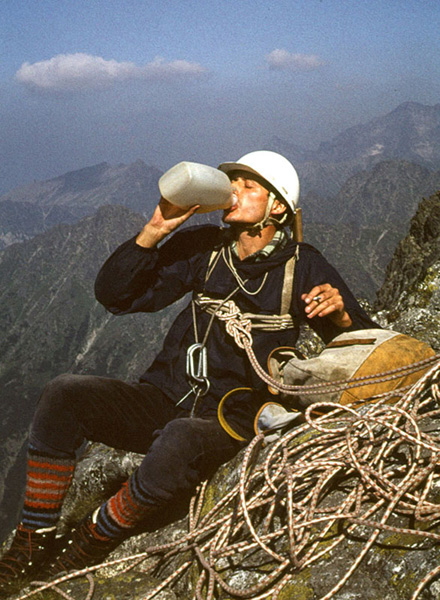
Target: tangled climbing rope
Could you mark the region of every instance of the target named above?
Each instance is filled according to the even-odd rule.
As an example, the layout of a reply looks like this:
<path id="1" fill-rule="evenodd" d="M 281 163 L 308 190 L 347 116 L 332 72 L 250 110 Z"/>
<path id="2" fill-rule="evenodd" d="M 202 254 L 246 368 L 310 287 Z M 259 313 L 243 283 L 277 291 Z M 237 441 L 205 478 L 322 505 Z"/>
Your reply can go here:
<path id="1" fill-rule="evenodd" d="M 151 600 L 161 591 L 173 584 L 197 562 L 198 576 L 192 593 L 195 600 L 213 600 L 221 592 L 228 598 L 261 600 L 270 597 L 277 600 L 282 591 L 295 584 L 302 571 L 335 553 L 346 553 L 349 539 L 358 546 L 344 574 L 325 591 L 320 600 L 335 598 L 376 543 L 386 544 L 388 534 L 405 534 L 415 541 L 440 543 L 440 535 L 434 529 L 440 518 L 438 462 L 440 457 L 440 362 L 438 356 L 433 367 L 393 405 L 388 405 L 386 395 L 376 404 L 366 404 L 357 409 L 326 402 L 313 405 L 306 411 L 304 424 L 280 436 L 279 440 L 267 446 L 263 435 L 256 436 L 246 449 L 236 482 L 228 493 L 210 508 L 205 496 L 207 482 L 203 484 L 191 502 L 188 533 L 168 544 L 149 547 L 137 555 L 106 562 L 104 566 L 123 565 L 127 571 L 148 560 L 148 570 L 153 573 L 160 572 L 177 558 L 178 568 L 141 599 Z M 52 586 L 65 598 L 72 599 L 58 587 L 63 581 L 86 574 L 91 582 L 86 600 L 91 600 L 93 593 L 91 575 L 101 565 L 67 575 L 19 597 L 24 599 Z M 412 593 L 411 600 L 417 600 L 425 586 L 440 573 L 439 566 L 424 576 Z M 252 581 L 236 576 L 252 566 Z"/>

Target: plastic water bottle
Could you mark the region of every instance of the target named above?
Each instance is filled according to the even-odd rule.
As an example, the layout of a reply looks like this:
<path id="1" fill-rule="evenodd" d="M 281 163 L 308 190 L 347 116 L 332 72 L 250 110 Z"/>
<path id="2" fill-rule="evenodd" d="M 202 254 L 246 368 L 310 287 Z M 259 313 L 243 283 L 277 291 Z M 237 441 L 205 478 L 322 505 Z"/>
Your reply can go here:
<path id="1" fill-rule="evenodd" d="M 225 173 L 207 165 L 190 162 L 180 162 L 167 171 L 159 180 L 159 189 L 162 196 L 171 203 L 182 208 L 188 208 L 197 204 L 201 205 L 197 212 L 202 213 L 209 212 L 219 209 L 225 209 L 231 207 L 233 203 L 233 196 L 231 182 Z"/>

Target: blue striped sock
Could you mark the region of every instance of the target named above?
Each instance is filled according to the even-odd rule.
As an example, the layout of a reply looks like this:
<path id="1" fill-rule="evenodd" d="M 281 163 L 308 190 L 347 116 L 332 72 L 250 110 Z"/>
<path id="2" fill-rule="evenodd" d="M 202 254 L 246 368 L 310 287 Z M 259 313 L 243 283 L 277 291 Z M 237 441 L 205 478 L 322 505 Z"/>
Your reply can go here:
<path id="1" fill-rule="evenodd" d="M 156 509 L 147 499 L 139 484 L 137 469 L 122 486 L 118 492 L 103 504 L 99 511 L 96 519 L 96 523 L 98 532 L 107 537 L 115 539 L 121 538 L 126 536 L 130 529 L 132 529 L 144 519 L 146 515 Z"/>
<path id="2" fill-rule="evenodd" d="M 74 459 L 56 457 L 39 452 L 30 447 L 28 452 L 27 475 L 24 506 L 22 512 L 21 523 L 26 529 L 33 530 L 48 528 L 55 526 L 60 516 L 63 501 L 70 485 L 73 475 L 75 464 Z"/>

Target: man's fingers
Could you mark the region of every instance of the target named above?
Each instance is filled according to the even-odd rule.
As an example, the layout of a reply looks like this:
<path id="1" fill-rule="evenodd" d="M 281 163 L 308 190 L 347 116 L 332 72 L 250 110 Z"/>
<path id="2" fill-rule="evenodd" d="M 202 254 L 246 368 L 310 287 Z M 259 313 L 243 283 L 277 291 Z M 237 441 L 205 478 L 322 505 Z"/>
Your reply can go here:
<path id="1" fill-rule="evenodd" d="M 334 304 L 333 306 L 329 300 L 322 300 L 319 302 L 313 299 L 312 303 L 307 306 L 305 310 L 309 318 L 312 318 L 316 316 L 324 316 L 334 311 L 335 309 Z"/>
<path id="2" fill-rule="evenodd" d="M 329 284 L 324 284 L 319 286 L 315 286 L 308 294 L 303 294 L 302 298 L 306 305 L 305 311 L 309 319 L 318 316 L 323 317 L 331 314 L 335 312 L 340 312 L 344 310 L 344 303 L 338 289 L 333 287 Z"/>
<path id="3" fill-rule="evenodd" d="M 312 302 L 320 303 L 328 297 L 328 291 L 332 289 L 330 284 L 321 284 L 323 285 L 316 286 L 312 288 L 309 293 L 301 295 L 306 304 L 310 304 Z"/>

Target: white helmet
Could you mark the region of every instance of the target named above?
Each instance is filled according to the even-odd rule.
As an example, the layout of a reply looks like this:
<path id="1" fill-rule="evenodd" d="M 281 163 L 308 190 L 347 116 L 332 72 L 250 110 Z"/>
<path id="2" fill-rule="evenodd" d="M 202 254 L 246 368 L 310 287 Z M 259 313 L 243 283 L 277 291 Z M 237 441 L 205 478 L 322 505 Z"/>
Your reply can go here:
<path id="1" fill-rule="evenodd" d="M 287 205 L 294 215 L 299 196 L 299 190 L 300 188 L 298 175 L 294 167 L 286 158 L 279 154 L 271 151 L 254 151 L 243 156 L 236 162 L 228 162 L 220 164 L 218 169 L 226 173 L 236 170 L 246 171 L 257 175 L 261 177 L 270 184 L 275 191 L 277 196 Z"/>

